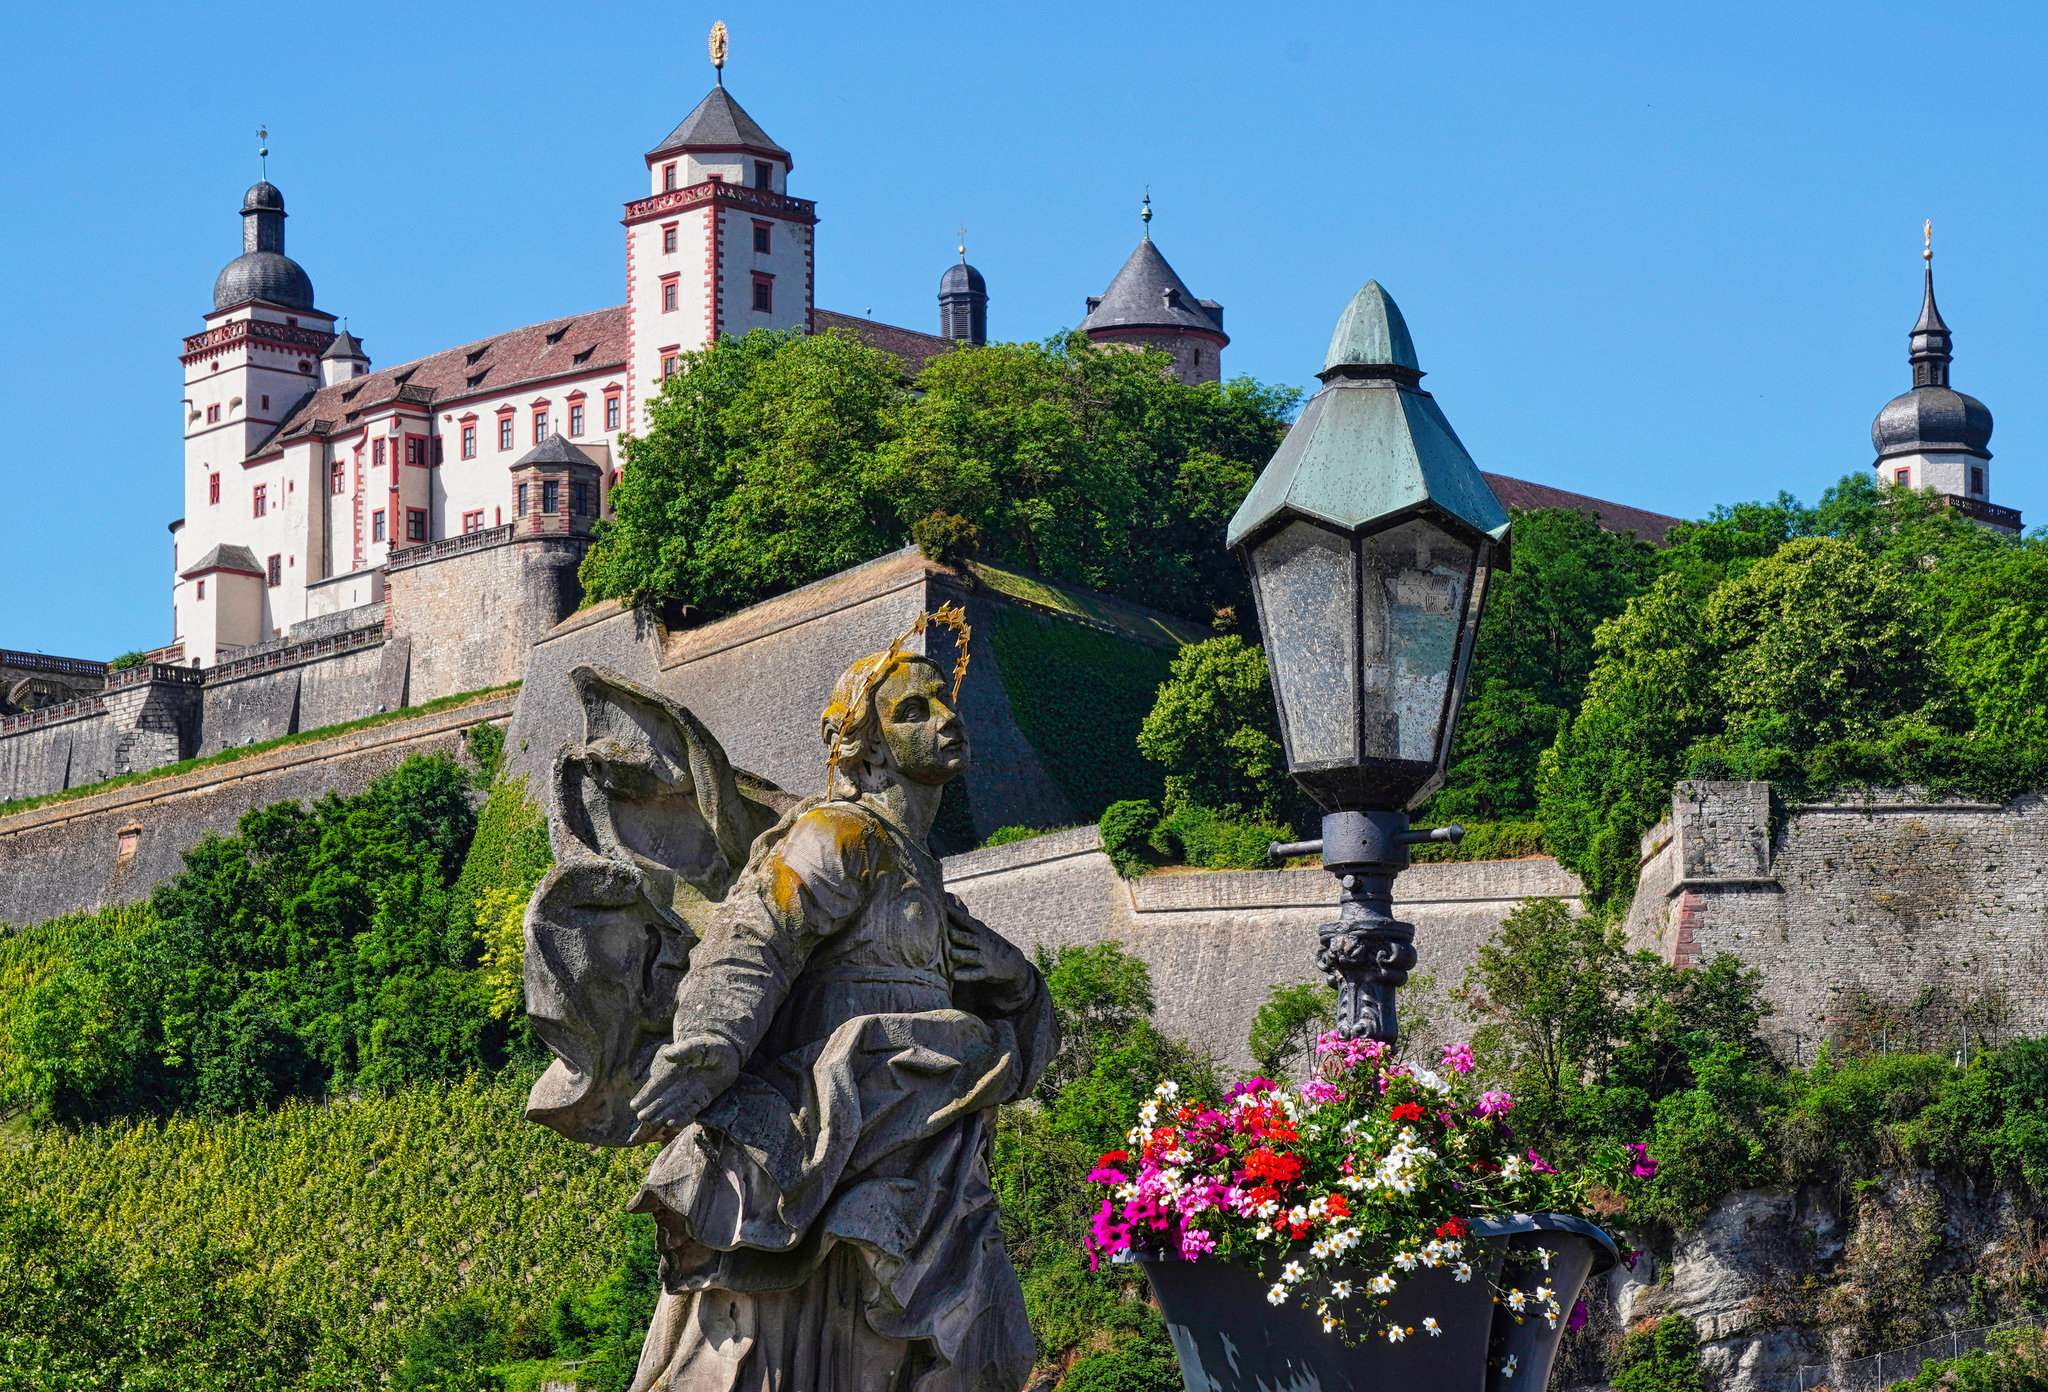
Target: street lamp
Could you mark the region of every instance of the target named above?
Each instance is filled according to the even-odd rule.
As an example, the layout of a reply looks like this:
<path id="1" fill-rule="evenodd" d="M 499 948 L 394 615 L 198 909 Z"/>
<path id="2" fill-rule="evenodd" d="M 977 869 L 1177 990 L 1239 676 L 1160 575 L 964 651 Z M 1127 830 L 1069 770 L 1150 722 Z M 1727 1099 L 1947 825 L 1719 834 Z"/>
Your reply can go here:
<path id="1" fill-rule="evenodd" d="M 1505 567 L 1509 518 L 1430 395 L 1418 387 L 1422 373 L 1399 308 L 1376 282 L 1367 282 L 1343 312 L 1319 377 L 1325 385 L 1310 401 L 1228 526 L 1227 542 L 1245 567 L 1253 589 L 1290 773 L 1324 811 L 1321 840 L 1274 848 L 1283 855 L 1317 851 L 1343 888 L 1339 921 L 1321 927 L 1318 963 L 1339 989 L 1338 1033 L 1394 1042 L 1398 1029 L 1393 993 L 1414 965 L 1413 926 L 1391 918 L 1392 884 L 1417 841 L 1458 839 L 1461 830 L 1410 831 L 1409 811 L 1441 785 L 1491 570 Z"/>

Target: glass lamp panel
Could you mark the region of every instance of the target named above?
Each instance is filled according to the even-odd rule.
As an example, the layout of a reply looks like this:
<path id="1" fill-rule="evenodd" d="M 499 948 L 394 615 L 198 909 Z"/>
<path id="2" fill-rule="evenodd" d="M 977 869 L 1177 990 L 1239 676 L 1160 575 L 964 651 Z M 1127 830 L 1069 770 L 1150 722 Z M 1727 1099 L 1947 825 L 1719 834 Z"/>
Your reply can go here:
<path id="1" fill-rule="evenodd" d="M 1294 522 L 1252 549 L 1250 559 L 1268 661 L 1274 684 L 1291 767 L 1357 761 L 1355 584 L 1349 539 L 1305 522 Z"/>
<path id="2" fill-rule="evenodd" d="M 1433 763 L 1450 718 L 1449 695 L 1471 593 L 1474 549 L 1428 522 L 1414 521 L 1362 538 L 1360 564 L 1363 731 L 1366 757 Z"/>

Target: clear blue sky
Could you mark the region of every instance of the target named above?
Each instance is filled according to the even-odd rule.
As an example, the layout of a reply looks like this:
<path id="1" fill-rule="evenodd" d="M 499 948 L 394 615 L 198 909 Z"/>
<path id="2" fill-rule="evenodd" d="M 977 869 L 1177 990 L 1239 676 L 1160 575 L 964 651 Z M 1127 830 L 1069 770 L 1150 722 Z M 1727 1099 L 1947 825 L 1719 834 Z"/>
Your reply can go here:
<path id="1" fill-rule="evenodd" d="M 642 156 L 709 88 L 704 32 L 721 16 L 734 30 L 729 87 L 796 161 L 791 191 L 819 203 L 818 305 L 929 330 L 958 221 L 990 286 L 993 336 L 1036 339 L 1075 322 L 1135 244 L 1140 193 L 1152 189 L 1155 239 L 1195 293 L 1227 305 L 1227 371 L 1307 385 L 1348 293 L 1376 276 L 1405 309 L 1431 387 L 1481 467 L 1683 516 L 1786 489 L 1810 501 L 1842 473 L 1869 468 L 1869 420 L 1909 379 L 1904 350 L 1919 298 L 1919 225 L 1934 218 L 1941 304 L 1957 338 L 1954 382 L 1995 412 L 1993 497 L 2048 523 L 2048 448 L 2044 17 L 2039 6 L 1771 5 L 918 6 L 617 4 L 216 4 L 23 7 L 11 22 L 0 108 L 10 139 L 0 161 L 0 371 L 12 385 L 0 530 L 0 646 L 100 657 L 169 640 L 170 522 L 180 511 L 180 337 L 201 330 L 214 275 L 239 249 L 239 197 L 256 175 L 254 128 L 267 122 L 292 254 L 384 366 L 524 323 L 623 301 L 621 202 L 646 191 Z"/>

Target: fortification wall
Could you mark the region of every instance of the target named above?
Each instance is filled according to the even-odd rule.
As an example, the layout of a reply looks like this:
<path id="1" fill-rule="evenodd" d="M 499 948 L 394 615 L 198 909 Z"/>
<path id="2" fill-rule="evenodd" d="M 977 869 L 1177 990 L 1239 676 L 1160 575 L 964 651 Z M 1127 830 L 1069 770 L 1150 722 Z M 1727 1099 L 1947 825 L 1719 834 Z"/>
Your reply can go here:
<path id="1" fill-rule="evenodd" d="M 1213 1049 L 1228 1071 L 1250 1067 L 1245 1038 L 1252 1018 L 1273 985 L 1320 978 L 1314 966 L 1318 927 L 1336 917 L 1338 886 L 1322 869 L 1151 875 L 1126 882 L 1102 853 L 1096 828 L 1086 827 L 944 859 L 947 886 L 980 918 L 1028 951 L 1116 939 L 1147 962 L 1152 974 L 1160 1028 Z M 1408 1020 L 1423 1023 L 1426 1038 L 1451 1038 L 1462 1032 L 1447 995 L 1476 960 L 1477 950 L 1525 897 L 1556 898 L 1576 907 L 1584 894 L 1580 882 L 1550 859 L 1413 865 L 1396 880 L 1396 915 L 1415 924 L 1419 975 L 1399 1000 Z"/>
<path id="2" fill-rule="evenodd" d="M 1774 835 L 1768 784 L 1691 782 L 1677 786 L 1671 817 L 1643 838 L 1642 876 L 1626 922 L 1630 942 L 1675 963 L 1698 964 L 1727 951 L 1762 973 L 1764 994 L 1775 1009 L 1764 1029 L 1787 1060 L 1810 1062 L 1822 1041 L 1849 1048 L 1946 1048 L 2048 1032 L 2048 802 L 2031 795 L 2010 804 L 1931 800 L 1911 789 L 1873 792 L 1867 799 L 1785 807 Z"/>
<path id="3" fill-rule="evenodd" d="M 511 715 L 512 697 L 501 696 L 328 739 L 313 741 L 0 818 L 0 921 L 26 923 L 140 898 L 182 869 L 182 854 L 209 832 L 229 834 L 247 809 L 286 800 L 312 801 L 332 790 L 352 794 L 414 753 L 460 754 L 464 732 L 480 722 L 503 724 Z"/>
<path id="4" fill-rule="evenodd" d="M 588 542 L 571 536 L 514 538 L 510 525 L 448 539 L 397 553 L 385 566 L 385 605 L 391 637 L 409 642 L 408 704 L 423 704 L 447 695 L 499 685 L 520 678 L 534 643 L 575 612 L 582 594 L 576 571 Z"/>
<path id="5" fill-rule="evenodd" d="M 605 601 L 568 619 L 536 642 L 531 651 L 507 736 L 505 769 L 509 777 L 525 777 L 528 791 L 545 810 L 552 808 L 554 763 L 563 746 L 583 738 L 583 712 L 568 674 L 576 665 L 604 667 L 647 687 L 658 686 L 662 628 L 648 609 L 623 608 L 615 601 Z"/>

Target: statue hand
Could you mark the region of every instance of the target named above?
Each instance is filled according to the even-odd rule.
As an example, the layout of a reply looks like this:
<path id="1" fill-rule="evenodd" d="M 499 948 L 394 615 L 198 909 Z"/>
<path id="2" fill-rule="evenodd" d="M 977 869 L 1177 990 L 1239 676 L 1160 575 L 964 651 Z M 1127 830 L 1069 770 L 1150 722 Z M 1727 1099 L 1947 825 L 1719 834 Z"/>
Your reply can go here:
<path id="1" fill-rule="evenodd" d="M 738 1075 L 741 1060 L 733 1046 L 723 1039 L 706 1033 L 682 1038 L 659 1051 L 646 1084 L 632 1100 L 643 1131 L 673 1131 L 688 1125 L 712 1100 L 729 1088 Z"/>
<path id="2" fill-rule="evenodd" d="M 953 978 L 958 983 L 981 984 L 1012 984 L 1025 979 L 1030 971 L 1029 964 L 1011 944 L 991 933 L 979 931 L 971 923 L 954 919 L 949 922 L 949 954 Z"/>

